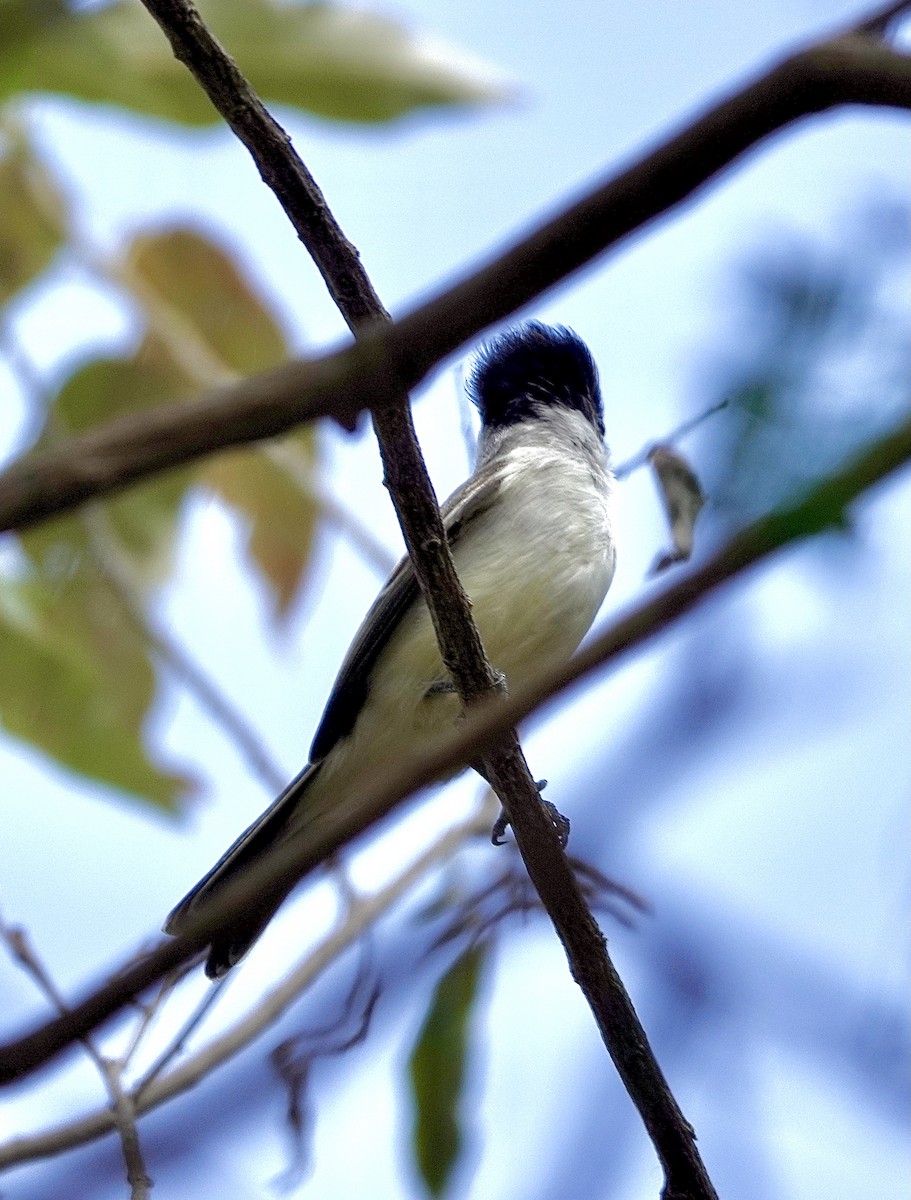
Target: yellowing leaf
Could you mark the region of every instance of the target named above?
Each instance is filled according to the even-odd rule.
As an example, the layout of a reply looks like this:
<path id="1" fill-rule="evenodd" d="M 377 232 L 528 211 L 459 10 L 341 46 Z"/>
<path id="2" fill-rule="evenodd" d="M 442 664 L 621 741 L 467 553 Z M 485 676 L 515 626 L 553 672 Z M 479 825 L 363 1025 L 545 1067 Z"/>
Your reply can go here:
<path id="1" fill-rule="evenodd" d="M 0 137 L 0 305 L 4 304 L 10 296 L 42 272 L 50 263 L 63 239 L 64 209 L 62 200 L 50 176 L 32 154 L 26 142 L 17 138 L 6 142 Z"/>
<path id="2" fill-rule="evenodd" d="M 199 6 L 203 16 L 264 98 L 306 108 L 324 116 L 353 121 L 386 121 L 420 107 L 485 104 L 504 99 L 505 90 L 493 69 L 433 40 L 414 34 L 392 19 L 335 4 L 274 3 L 270 0 L 204 0 Z M 195 125 L 213 124 L 220 118 L 189 72 L 174 58 L 166 38 L 140 4 L 127 0 L 76 14 L 60 0 L 3 0 L 0 9 L 0 100 L 18 91 L 55 91 L 122 106 L 138 112 Z"/>
<path id="3" fill-rule="evenodd" d="M 116 602 L 93 576 L 78 571 L 55 588 L 28 582 L 0 582 L 0 719 L 10 733 L 42 749 L 67 768 L 172 810 L 198 784 L 194 778 L 150 761 L 141 732 L 155 691 L 152 666 L 137 633 L 127 625 Z"/>
<path id="4" fill-rule="evenodd" d="M 264 370 L 283 361 L 289 355 L 286 341 L 276 320 L 231 258 L 220 248 L 197 232 L 185 227 L 164 232 L 139 236 L 131 243 L 126 256 L 128 275 L 136 277 L 183 320 L 185 336 L 201 339 L 207 352 L 214 357 L 215 364 L 243 374 Z"/>
<path id="5" fill-rule="evenodd" d="M 268 447 L 218 455 L 204 467 L 204 478 L 228 504 L 237 509 L 247 522 L 249 555 L 272 590 L 278 616 L 286 615 L 300 586 L 310 557 L 320 509 L 309 491 L 294 479 L 284 463 L 271 456 Z M 302 471 L 312 472 L 316 454 L 315 435 L 308 429 L 283 444 L 283 450 L 299 458 Z"/>
<path id="6" fill-rule="evenodd" d="M 193 364 L 204 361 L 202 373 L 255 372 L 284 360 L 288 352 L 280 327 L 252 286 L 224 251 L 193 230 L 178 229 L 135 238 L 126 255 L 125 277 L 134 280 L 139 296 L 164 322 L 155 325 L 132 359 L 104 359 L 85 364 L 66 382 L 52 404 L 43 441 L 54 440 L 119 416 L 172 401 L 199 390 Z M 265 578 L 275 598 L 277 613 L 285 615 L 299 587 L 309 558 L 319 512 L 307 483 L 314 469 L 317 445 L 312 431 L 306 429 L 285 440 L 280 448 L 266 448 L 222 456 L 197 468 L 175 470 L 103 503 L 104 522 L 117 554 L 127 554 L 136 580 L 146 587 L 167 577 L 181 508 L 187 487 L 197 478 L 209 484 L 250 522 L 249 546 L 252 562 Z M 83 561 L 89 550 L 83 518 L 77 514 L 43 524 L 23 535 L 22 543 L 37 568 L 53 577 Z"/>
<path id="7" fill-rule="evenodd" d="M 182 329 L 170 323 L 176 337 L 183 336 L 185 355 L 207 356 L 216 373 L 219 367 L 245 373 L 268 368 L 287 357 L 287 346 L 277 322 L 230 258 L 220 249 L 194 230 L 179 229 L 134 239 L 126 257 L 127 275 L 134 277 L 182 322 Z M 320 509 L 307 485 L 316 464 L 316 442 L 313 430 L 304 430 L 285 440 L 280 447 L 265 447 L 222 455 L 202 465 L 198 474 L 247 520 L 249 556 L 271 590 L 278 615 L 286 615 L 299 588 L 310 556 Z"/>

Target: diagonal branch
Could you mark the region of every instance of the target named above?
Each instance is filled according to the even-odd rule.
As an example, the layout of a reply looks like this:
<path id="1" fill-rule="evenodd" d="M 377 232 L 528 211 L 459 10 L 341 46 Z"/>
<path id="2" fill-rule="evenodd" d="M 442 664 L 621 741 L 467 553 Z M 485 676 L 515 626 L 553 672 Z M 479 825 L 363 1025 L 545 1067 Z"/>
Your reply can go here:
<path id="1" fill-rule="evenodd" d="M 511 312 L 688 195 L 767 134 L 806 114 L 848 102 L 911 105 L 911 77 L 907 60 L 866 37 L 852 34 L 796 55 L 718 108 L 647 159 L 647 178 L 635 167 L 563 213 L 564 229 L 553 221 L 512 253 L 393 327 L 369 332 L 353 349 L 302 367 L 312 386 L 333 385 L 320 400 L 349 422 L 363 404 L 357 393 L 368 381 L 387 478 L 448 667 L 464 700 L 471 701 L 490 691 L 494 682 L 446 549 L 435 501 L 415 444 L 403 393 L 445 356 L 490 323 Z M 530 874 L 552 918 L 617 1068 L 641 1112 L 666 1174 L 666 1198 L 715 1195 L 695 1148 L 693 1133 L 672 1098 L 624 990 L 607 957 L 603 939 L 581 895 L 548 820 L 539 806 L 514 733 L 504 724 L 484 740 L 488 772 L 508 810 Z M 42 501 L 41 460 L 23 464 L 27 503 L 19 518 L 28 520 L 76 503 L 117 485 L 211 449 L 212 420 L 238 422 L 233 444 L 281 431 L 257 422 L 266 413 L 272 422 L 289 419 L 276 410 L 277 391 L 295 374 L 292 365 L 259 380 L 261 405 L 227 415 L 217 395 L 195 409 L 190 439 L 185 426 L 170 429 L 170 443 L 112 460 L 110 430 L 101 432 L 101 460 L 82 458 L 67 488 Z M 386 317 L 350 246 L 307 190 L 307 178 L 285 166 L 298 162 L 286 140 L 284 152 L 270 141 L 263 177 L 277 165 L 276 192 L 290 191 L 320 232 L 313 246 L 299 225 L 297 229 L 315 256 L 352 329 Z M 263 114 L 237 88 L 236 67 L 208 34 L 188 0 L 143 0 L 166 27 L 176 48 L 256 157 Z M 183 940 L 182 953 L 206 943 L 203 927 L 215 928 L 226 905 L 264 886 L 259 870 L 224 893 Z M 265 867 L 291 875 L 289 854 L 279 853 Z M 340 259 L 328 267 L 322 235 L 326 235 Z M 111 985 L 120 991 L 142 964 Z M 301 846 L 294 846 L 294 861 L 299 874 Z M 386 788 L 383 812 L 393 802 Z M 351 820 L 348 811 L 329 819 Z M 280 129 L 264 129 L 267 140 Z"/>
<path id="2" fill-rule="evenodd" d="M 79 513 L 98 570 L 140 637 L 196 699 L 202 709 L 229 736 L 255 776 L 271 791 L 280 790 L 286 779 L 273 761 L 267 748 L 245 716 L 185 648 L 148 613 L 126 556 L 119 552 L 117 540 L 108 524 L 102 504 L 86 504 Z M 24 396 L 28 398 L 36 410 L 51 412 L 50 396 L 31 359 L 7 322 L 0 326 L 0 353 L 4 354 Z M 60 441 L 58 430 L 53 428 L 54 438 Z"/>
<path id="3" fill-rule="evenodd" d="M 274 120 L 239 69 L 202 20 L 191 0 L 142 0 L 167 37 L 177 58 L 187 66 L 224 119 L 250 152 L 264 181 L 272 190 L 313 259 L 349 328 L 360 338 L 371 326 L 389 326 L 389 316 L 362 265 L 357 251 L 342 232 L 313 177 L 294 150 L 287 134 Z M 445 662 L 463 699 L 468 701 L 494 687 L 495 675 L 487 661 L 449 554 L 435 496 L 414 433 L 407 396 L 408 382 L 397 381 L 385 398 L 385 405 L 371 407 L 385 478 L 421 588 L 427 600 Z M 441 607 L 433 597 L 446 595 L 448 603 Z"/>
<path id="4" fill-rule="evenodd" d="M 304 852 L 312 869 L 393 811 L 406 797 L 475 758 L 478 746 L 494 740 L 547 701 L 569 689 L 582 678 L 615 662 L 674 624 L 724 585 L 787 546 L 842 523 L 847 508 L 861 495 L 911 461 L 911 419 L 873 443 L 837 473 L 823 480 L 797 503 L 763 517 L 733 537 L 704 564 L 612 624 L 566 667 L 543 674 L 514 696 L 490 709 L 473 712 L 448 742 L 432 754 L 402 769 L 365 793 L 357 808 L 328 815 L 313 829 Z M 145 957 L 122 968 L 66 1014 L 0 1047 L 0 1086 L 22 1079 L 101 1024 L 170 971 L 208 944 L 213 932 L 243 910 L 259 892 L 298 875 L 302 847 L 289 845 L 235 884 L 198 915 L 181 938 L 163 941 Z"/>
<path id="5" fill-rule="evenodd" d="M 316 360 L 300 360 L 210 392 L 188 402 L 121 419 L 78 437 L 63 448 L 23 457 L 0 475 L 0 530 L 25 526 L 145 477 L 221 449 L 279 435 L 305 421 L 328 415 L 350 427 L 369 402 L 377 408 L 393 402 L 422 381 L 438 364 L 496 322 L 507 317 L 621 241 L 686 200 L 766 138 L 804 117 L 849 104 L 911 109 L 911 58 L 858 31 L 801 50 L 708 110 L 675 135 L 522 238 L 494 260 L 391 325 L 379 326 L 362 336 L 359 343 Z"/>
<path id="6" fill-rule="evenodd" d="M 665 1195 L 713 1200 L 715 1193 L 695 1145 L 695 1135 L 671 1093 L 628 996 L 610 960 L 604 939 L 565 855 L 551 818 L 543 807 L 514 729 L 507 731 L 501 740 L 484 748 L 483 771 L 504 807 L 531 879 L 568 955 L 571 973 L 583 991 L 607 1049 L 649 1133 L 665 1174 Z M 207 29 L 190 0 L 142 0 L 213 103 L 247 148 L 316 262 L 344 318 L 357 338 L 368 326 L 390 321 L 353 247 L 345 238 L 308 171 L 230 58 Z M 415 434 L 406 386 L 400 382 L 390 401 L 371 412 L 384 470 L 384 476 L 447 671 L 465 708 L 496 694 L 501 686 L 487 656 L 451 556 L 437 502 Z M 629 1057 L 628 1047 L 635 1046 L 635 1064 Z"/>

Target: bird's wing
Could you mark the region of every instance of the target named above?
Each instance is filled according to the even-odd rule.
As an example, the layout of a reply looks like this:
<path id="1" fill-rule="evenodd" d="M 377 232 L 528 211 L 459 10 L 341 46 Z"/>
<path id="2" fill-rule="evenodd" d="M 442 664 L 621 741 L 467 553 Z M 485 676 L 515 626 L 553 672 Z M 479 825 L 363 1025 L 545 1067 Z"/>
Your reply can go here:
<path id="1" fill-rule="evenodd" d="M 319 763 L 338 741 L 350 732 L 369 690 L 369 674 L 409 604 L 418 597 L 418 586 L 408 557 L 399 562 L 365 619 L 344 662 L 328 702 L 313 744 L 310 762 L 261 816 L 235 841 L 212 868 L 168 915 L 164 931 L 178 935 L 192 911 L 239 870 L 257 859 L 283 835 L 293 815 L 304 801 L 306 792 L 319 770 Z M 489 506 L 500 485 L 499 475 L 490 474 L 470 479 L 449 498 L 442 510 L 444 525 L 451 545 L 455 544 L 465 527 Z M 238 928 L 233 928 L 214 942 L 207 971 L 214 976 L 228 969 L 256 938 L 285 894 L 265 897 Z"/>
<path id="2" fill-rule="evenodd" d="M 192 911 L 241 869 L 258 858 L 274 845 L 288 825 L 289 817 L 297 810 L 303 795 L 320 768 L 311 764 L 304 768 L 286 787 L 278 797 L 234 842 L 207 873 L 175 907 L 168 916 L 163 927 L 165 932 L 178 936 Z M 267 916 L 261 927 L 269 920 Z"/>
<path id="3" fill-rule="evenodd" d="M 367 614 L 351 645 L 328 700 L 311 748 L 310 761 L 318 764 L 340 740 L 351 732 L 369 691 L 369 677 L 378 659 L 408 608 L 418 598 L 419 588 L 410 558 L 406 556 L 398 564 Z M 484 472 L 470 478 L 454 492 L 441 508 L 444 526 L 450 546 L 454 546 L 467 526 L 489 507 L 501 484 L 499 472 Z"/>

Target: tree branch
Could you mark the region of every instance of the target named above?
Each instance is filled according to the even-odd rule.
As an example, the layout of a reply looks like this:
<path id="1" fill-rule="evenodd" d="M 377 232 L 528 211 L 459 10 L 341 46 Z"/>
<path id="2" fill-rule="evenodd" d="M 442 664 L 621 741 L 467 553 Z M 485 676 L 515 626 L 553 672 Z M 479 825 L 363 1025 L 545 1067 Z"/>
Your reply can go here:
<path id="1" fill-rule="evenodd" d="M 104 1111 L 112 1129 L 116 1129 L 120 1137 L 131 1200 L 149 1200 L 152 1181 L 147 1171 L 136 1127 L 136 1109 L 132 1098 L 124 1092 L 121 1063 L 103 1055 L 89 1036 L 80 1039 L 87 1055 L 96 1066 L 112 1104 Z M 66 1003 L 52 978 L 33 947 L 24 929 L 6 925 L 0 915 L 0 939 L 5 942 L 11 955 L 31 977 L 39 989 L 61 1015 L 68 1011 Z"/>
<path id="2" fill-rule="evenodd" d="M 129 560 L 120 553 L 102 506 L 88 505 L 83 508 L 81 515 L 91 551 L 102 577 L 120 604 L 125 615 L 151 650 L 196 699 L 202 709 L 232 742 L 252 773 L 269 792 L 281 791 L 286 778 L 266 746 L 244 714 L 175 637 L 147 612 L 139 588 L 134 584 Z"/>
<path id="3" fill-rule="evenodd" d="M 666 1194 L 713 1200 L 715 1193 L 695 1146 L 695 1137 L 668 1089 L 633 1007 L 609 959 L 606 944 L 566 858 L 551 818 L 542 805 L 514 729 L 485 750 L 482 767 L 509 817 L 528 873 L 563 943 L 573 975 L 583 990 L 606 1046 L 650 1134 L 665 1174 Z M 244 142 L 316 262 L 342 314 L 357 338 L 368 326 L 390 321 L 352 245 L 346 240 L 308 171 L 235 65 L 203 23 L 190 0 L 142 0 L 165 31 L 178 58 L 184 61 L 238 137 Z M 488 660 L 450 553 L 437 502 L 413 427 L 406 385 L 399 381 L 398 395 L 371 411 L 385 478 L 447 671 L 466 709 L 503 687 Z M 626 1049 L 634 1044 L 635 1068 Z"/>
<path id="4" fill-rule="evenodd" d="M 294 150 L 287 134 L 274 120 L 228 54 L 206 26 L 190 0 L 142 0 L 167 37 L 177 58 L 187 66 L 224 119 L 250 152 L 264 181 L 273 191 L 321 273 L 348 326 L 360 339 L 370 326 L 389 326 L 389 317 L 361 263 L 357 250 L 343 234 L 316 182 Z M 384 475 L 421 588 L 426 597 L 445 663 L 464 702 L 470 702 L 495 686 L 496 677 L 486 658 L 449 553 L 433 489 L 414 434 L 407 397 L 408 383 L 399 379 L 385 396 L 385 403 L 371 408 L 384 469 Z M 441 606 L 435 597 L 446 597 Z"/>
<path id="5" fill-rule="evenodd" d="M 911 77 L 907 60 L 864 38 L 852 34 L 793 57 L 651 156 L 644 181 L 640 164 L 563 214 L 569 234 L 550 223 L 510 254 L 387 331 L 369 333 L 352 349 L 302 367 L 318 388 L 321 378 L 336 388 L 320 400 L 349 422 L 362 403 L 351 394 L 352 376 L 369 392 L 387 480 L 450 674 L 466 704 L 492 691 L 496 685 L 449 556 L 434 498 L 414 437 L 404 393 L 446 355 L 491 322 L 505 316 L 689 194 L 767 134 L 804 114 L 847 102 L 911 105 Z M 484 740 L 486 769 L 508 812 L 531 877 L 555 925 L 611 1055 L 645 1122 L 665 1171 L 665 1198 L 714 1196 L 689 1127 L 671 1096 L 549 821 L 539 804 L 514 731 L 502 727 L 496 741 Z M 143 0 L 167 30 L 178 56 L 186 62 L 252 153 L 313 254 L 350 326 L 357 330 L 386 316 L 350 245 L 343 238 L 290 144 L 253 95 L 187 0 Z M 273 426 L 263 431 L 259 418 L 277 419 L 275 385 L 294 375 L 293 364 L 258 380 L 260 404 L 225 415 L 223 391 L 195 405 L 189 422 L 167 434 L 159 412 L 144 422 L 146 438 L 158 419 L 157 436 L 168 442 L 116 457 L 117 426 L 95 434 L 95 460 L 85 457 L 86 438 L 69 448 L 80 461 L 67 489 L 58 487 L 48 506 L 40 457 L 18 466 L 30 501 L 18 519 L 32 520 L 97 494 L 154 470 L 185 461 L 212 446 L 211 419 L 237 421 L 237 431 L 218 445 L 235 444 L 281 431 Z M 193 953 L 208 940 L 200 931 L 231 901 L 264 884 L 258 869 L 206 909 L 180 942 Z M 284 852 L 265 866 L 291 874 Z M 120 990 L 142 964 L 112 982 Z M 301 846 L 294 846 L 294 875 L 299 874 Z M 0 515 L 9 478 L 0 479 Z"/>
<path id="6" fill-rule="evenodd" d="M 850 503 L 911 460 L 911 423 L 910 419 L 876 441 L 841 470 L 821 482 L 799 502 L 765 516 L 736 535 L 704 564 L 615 622 L 562 669 L 545 673 L 502 703 L 472 712 L 445 745 L 366 791 L 357 808 L 324 815 L 308 832 L 306 863 L 311 870 L 390 813 L 408 796 L 477 757 L 478 747 L 492 742 L 543 704 L 593 672 L 607 667 L 678 621 L 726 583 L 787 546 L 841 523 Z M 169 972 L 206 946 L 217 929 L 237 916 L 259 893 L 300 874 L 301 844 L 287 845 L 228 889 L 197 915 L 181 938 L 165 940 L 138 961 L 127 964 L 68 1013 L 0 1047 L 0 1086 L 23 1078 L 95 1028 Z"/>
<path id="7" fill-rule="evenodd" d="M 472 838 L 488 831 L 493 817 L 484 804 L 473 816 L 445 831 L 403 871 L 371 896 L 358 896 L 336 928 L 289 972 L 286 978 L 263 997 L 250 1012 L 164 1076 L 140 1080 L 128 1095 L 138 1117 L 188 1090 L 247 1047 L 280 1018 L 332 962 L 427 875 L 428 870 L 448 861 Z M 116 1115 L 106 1108 L 36 1134 L 17 1136 L 0 1146 L 0 1170 L 29 1161 L 50 1157 L 100 1138 L 118 1128 Z"/>
<path id="8" fill-rule="evenodd" d="M 217 450 L 279 435 L 303 422 L 327 415 L 350 427 L 369 402 L 377 408 L 393 403 L 423 380 L 442 360 L 633 233 L 682 203 L 765 138 L 805 116 L 849 104 L 911 108 L 911 58 L 860 32 L 850 33 L 797 52 L 701 116 L 650 153 L 550 219 L 485 266 L 395 323 L 366 332 L 357 344 L 315 360 L 293 361 L 266 373 L 212 391 L 187 402 L 120 419 L 72 440 L 67 446 L 22 458 L 0 475 L 0 530 L 22 527 L 153 474 Z"/>

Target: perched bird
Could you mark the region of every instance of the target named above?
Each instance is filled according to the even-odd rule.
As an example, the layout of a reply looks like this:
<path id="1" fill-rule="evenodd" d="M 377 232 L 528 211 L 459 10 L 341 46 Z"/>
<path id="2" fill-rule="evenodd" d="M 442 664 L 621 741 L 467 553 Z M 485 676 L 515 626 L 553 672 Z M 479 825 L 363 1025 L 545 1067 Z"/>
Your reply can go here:
<path id="1" fill-rule="evenodd" d="M 531 322 L 502 334 L 481 352 L 468 387 L 481 418 L 476 469 L 441 508 L 455 563 L 492 665 L 514 687 L 550 663 L 568 660 L 589 628 L 611 583 L 616 558 L 611 523 L 611 484 L 597 371 L 587 346 L 570 330 Z M 343 804 L 375 779 L 451 730 L 461 708 L 444 666 L 410 560 L 400 561 L 358 629 L 331 693 L 311 748 L 310 762 L 169 915 L 164 930 L 178 935 L 191 914 L 225 883 L 289 837 L 303 833 L 312 814 Z M 210 978 L 222 976 L 248 951 L 293 887 L 293 881 L 280 894 L 272 893 L 213 939 L 205 968 Z"/>

